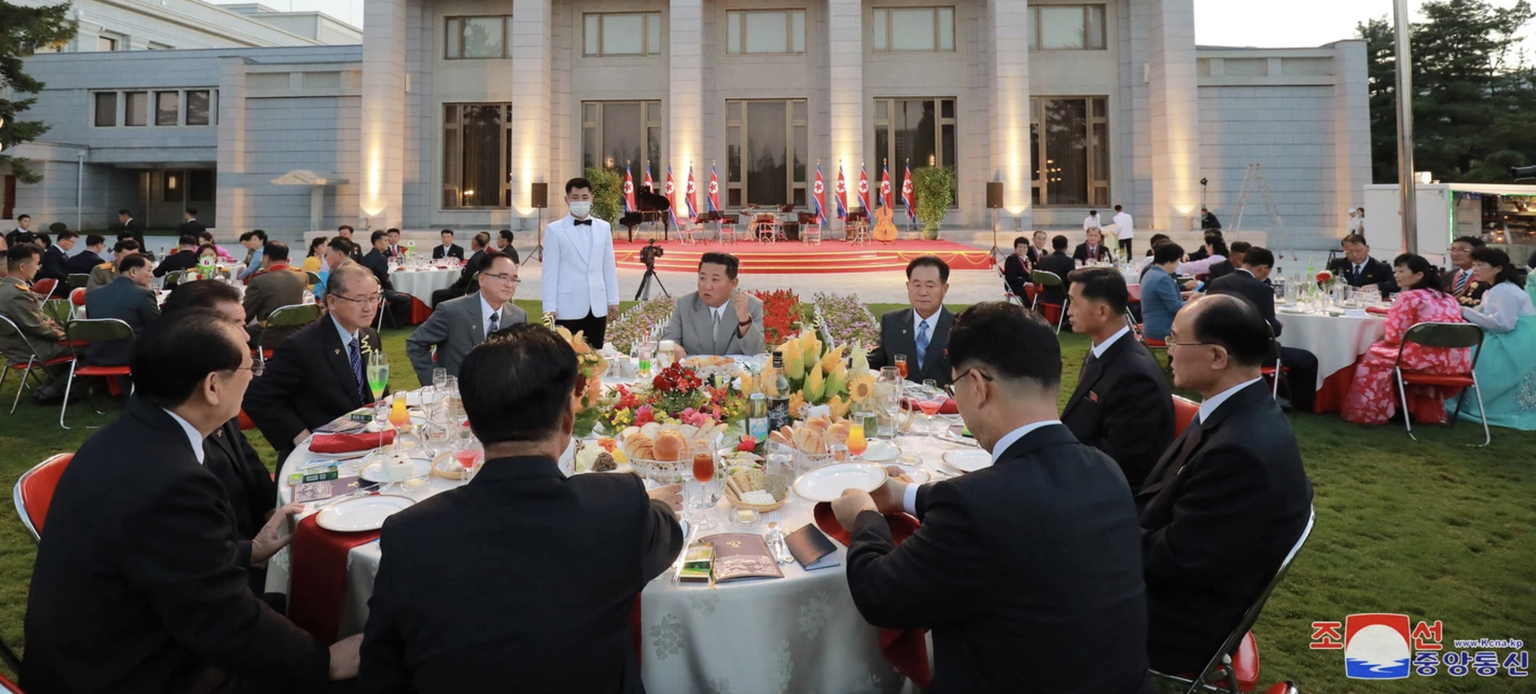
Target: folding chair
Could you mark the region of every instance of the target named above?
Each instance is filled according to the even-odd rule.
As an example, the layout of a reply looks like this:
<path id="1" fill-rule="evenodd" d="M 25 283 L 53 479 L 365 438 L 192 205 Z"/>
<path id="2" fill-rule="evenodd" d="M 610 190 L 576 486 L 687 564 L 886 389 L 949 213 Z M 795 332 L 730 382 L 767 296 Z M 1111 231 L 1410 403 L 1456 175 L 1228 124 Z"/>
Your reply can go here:
<path id="1" fill-rule="evenodd" d="M 316 272 L 310 271 L 306 271 L 307 281 L 311 287 L 321 284 L 321 276 Z"/>
<path id="2" fill-rule="evenodd" d="M 1315 524 L 1315 507 L 1311 507 L 1304 529 L 1276 571 L 1272 579 L 1260 593 L 1214 656 L 1201 672 L 1193 676 L 1167 674 L 1152 670 L 1154 676 L 1190 685 L 1187 694 L 1193 694 L 1201 690 L 1239 694 L 1252 691 L 1257 685 L 1260 668 L 1256 641 L 1250 631 L 1274 589 L 1284 577 L 1297 554 L 1307 540 Z M 1294 685 L 1286 684 L 1287 688 L 1271 687 L 1269 693 L 1294 691 Z"/>
<path id="3" fill-rule="evenodd" d="M 183 270 L 176 270 L 168 273 L 164 276 L 162 287 L 168 289 L 178 285 L 185 279 L 187 272 Z"/>
<path id="4" fill-rule="evenodd" d="M 995 264 L 993 266 L 997 273 L 999 278 L 1002 282 L 1005 294 L 1005 301 L 1009 303 L 1016 304 L 1023 308 L 1023 299 L 1015 295 L 1012 291 L 1002 267 Z"/>
<path id="5" fill-rule="evenodd" d="M 67 276 L 67 285 L 71 288 L 82 288 L 88 286 L 90 274 L 86 273 L 72 273 Z"/>
<path id="6" fill-rule="evenodd" d="M 699 228 L 694 222 L 686 220 L 679 220 L 677 228 L 681 245 L 696 245 L 700 234 Z"/>
<path id="7" fill-rule="evenodd" d="M 1261 366 L 1261 375 L 1265 378 L 1272 379 L 1272 397 L 1278 400 L 1278 389 L 1281 381 L 1290 371 L 1289 367 L 1284 367 L 1281 362 L 1280 347 L 1275 338 L 1273 328 L 1266 320 L 1266 327 L 1269 343 L 1274 346 L 1276 358 L 1273 366 Z"/>
<path id="8" fill-rule="evenodd" d="M 60 453 L 50 457 L 23 473 L 14 485 L 13 492 L 13 504 L 25 528 L 35 543 L 40 542 L 40 536 L 51 501 L 60 478 L 72 459 L 73 453 Z"/>
<path id="9" fill-rule="evenodd" d="M 1175 437 L 1179 437 L 1198 414 L 1199 404 L 1186 398 L 1176 395 L 1171 395 L 1175 413 Z"/>
<path id="10" fill-rule="evenodd" d="M 109 342 L 134 339 L 134 334 L 131 327 L 125 322 L 119 319 L 82 319 L 68 322 L 66 329 L 71 352 L 76 357 L 70 361 L 70 372 L 66 387 L 59 421 L 61 428 L 70 429 L 65 422 L 66 414 L 73 381 L 76 376 L 118 377 L 132 375 L 128 365 L 114 366 L 80 365 L 77 348 L 93 342 Z M 106 414 L 98 410 L 96 414 Z"/>
<path id="11" fill-rule="evenodd" d="M 1052 272 L 1038 269 L 1031 273 L 1031 282 L 1042 287 L 1065 287 L 1061 277 Z M 1059 314 L 1056 323 L 1056 333 L 1059 334 L 1061 327 L 1064 322 L 1067 309 L 1071 297 L 1065 297 L 1062 304 L 1045 303 L 1044 306 L 1049 307 L 1055 306 L 1059 308 Z M 1034 302 L 1030 308 L 1034 311 L 1041 303 L 1039 299 L 1042 291 L 1037 291 Z"/>
<path id="12" fill-rule="evenodd" d="M 1459 416 L 1469 388 L 1477 391 L 1477 398 L 1485 435 L 1484 447 L 1491 442 L 1491 434 L 1475 372 L 1475 368 L 1483 339 L 1483 331 L 1478 325 L 1466 323 L 1420 323 L 1411 327 L 1404 335 L 1394 366 L 1394 373 L 1405 425 L 1410 438 L 1417 440 L 1412 432 L 1411 418 L 1406 397 L 1406 385 L 1449 386 L 1462 386 L 1455 413 L 1448 419 L 1448 425 L 1453 426 Z M 1410 343 L 1439 348 L 1473 348 L 1473 358 L 1466 374 L 1447 375 L 1423 373 L 1403 370 L 1401 364 L 1403 349 Z"/>
<path id="13" fill-rule="evenodd" d="M 86 299 L 86 290 L 83 288 L 76 288 L 71 291 L 69 299 L 71 305 L 70 320 L 74 320 L 85 305 Z"/>
<path id="14" fill-rule="evenodd" d="M 58 280 L 51 278 L 46 278 L 35 281 L 31 286 L 34 292 L 46 298 L 51 298 L 55 290 L 58 286 Z"/>
<path id="15" fill-rule="evenodd" d="M 802 226 L 801 233 L 800 231 L 802 244 L 820 245 L 822 238 L 822 224 L 818 223 L 811 223 Z"/>
<path id="16" fill-rule="evenodd" d="M 74 361 L 74 356 L 62 356 L 46 361 L 39 360 L 37 351 L 15 323 L 8 316 L 0 315 L 0 337 L 14 336 L 21 339 L 26 346 L 30 355 L 25 363 L 8 361 L 4 369 L 0 371 L 0 389 L 11 370 L 24 371 L 9 413 L 14 414 L 22 392 L 31 387 L 29 379 L 34 367 L 41 369 L 48 366 L 60 365 Z M 40 377 L 37 385 L 42 386 Z"/>
<path id="17" fill-rule="evenodd" d="M 5 646 L 3 656 L 13 672 L 20 672 L 20 660 L 8 646 Z M 6 692 L 14 694 L 24 694 L 20 687 L 2 675 L 0 675 L 0 687 Z"/>
<path id="18" fill-rule="evenodd" d="M 265 348 L 265 341 L 268 331 L 273 328 L 297 328 L 309 325 L 319 319 L 322 313 L 319 304 L 300 304 L 279 307 L 272 312 L 263 324 L 262 332 L 257 341 L 259 353 L 265 358 L 271 358 L 273 350 Z"/>

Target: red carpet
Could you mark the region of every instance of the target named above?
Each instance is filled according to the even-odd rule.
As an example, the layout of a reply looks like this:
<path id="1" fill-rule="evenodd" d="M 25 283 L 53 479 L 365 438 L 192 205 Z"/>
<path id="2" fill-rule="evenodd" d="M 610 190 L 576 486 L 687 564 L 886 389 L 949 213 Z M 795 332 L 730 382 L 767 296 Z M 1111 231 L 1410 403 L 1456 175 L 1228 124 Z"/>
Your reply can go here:
<path id="1" fill-rule="evenodd" d="M 887 244 L 876 243 L 856 246 L 840 241 L 825 241 L 819 245 L 805 245 L 798 242 L 721 244 L 712 242 L 687 245 L 674 241 L 658 243 L 666 252 L 655 264 L 658 271 L 695 272 L 701 255 L 707 252 L 726 252 L 739 257 L 742 272 L 757 274 L 805 274 L 885 272 L 904 269 L 913 258 L 931 254 L 941 258 L 954 270 L 985 270 L 991 267 L 987 251 L 947 241 L 900 240 Z M 616 261 L 620 268 L 645 269 L 638 252 L 644 243 L 615 242 Z"/>

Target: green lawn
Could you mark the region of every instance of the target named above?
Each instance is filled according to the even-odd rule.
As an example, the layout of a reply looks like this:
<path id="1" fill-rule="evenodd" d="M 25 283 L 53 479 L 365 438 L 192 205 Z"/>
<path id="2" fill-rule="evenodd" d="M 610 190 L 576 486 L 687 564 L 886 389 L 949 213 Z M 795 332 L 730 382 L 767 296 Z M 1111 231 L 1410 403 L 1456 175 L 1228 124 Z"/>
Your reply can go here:
<path id="1" fill-rule="evenodd" d="M 1316 490 L 1317 528 L 1285 582 L 1279 587 L 1255 630 L 1262 652 L 1264 683 L 1289 678 L 1309 692 L 1527 692 L 1530 684 L 1506 676 L 1453 678 L 1445 673 L 1398 684 L 1362 683 L 1345 679 L 1342 652 L 1309 650 L 1311 621 L 1341 621 L 1349 613 L 1388 612 L 1444 623 L 1445 639 L 1507 638 L 1536 639 L 1536 545 L 1531 539 L 1536 531 L 1536 472 L 1536 434 L 1495 429 L 1493 445 L 1483 449 L 1465 445 L 1481 440 L 1480 427 L 1465 425 L 1423 428 L 1416 444 L 1396 425 L 1367 428 L 1346 423 L 1333 416 L 1298 414 L 1293 418 L 1308 472 Z M 109 413 L 101 417 L 85 402 L 72 408 L 72 431 L 59 429 L 57 408 L 42 409 L 24 401 L 14 415 L 0 415 L 0 481 L 9 487 L 23 471 L 51 453 L 74 450 L 91 432 L 84 426 L 109 422 L 117 404 L 99 396 L 95 403 Z M 22 624 L 34 548 L 18 520 L 0 522 L 0 637 L 22 651 Z M 391 388 L 416 388 L 416 380 L 403 356 L 406 331 L 385 331 L 385 350 L 394 357 Z M 1088 342 L 1079 335 L 1063 335 L 1064 371 L 1062 404 L 1069 395 Z M 252 441 L 272 466 L 273 452 L 255 431 Z M 14 375 L 0 394 L 6 404 L 14 393 Z M 536 313 L 536 302 L 519 302 Z M 895 306 L 872 306 L 877 313 Z"/>

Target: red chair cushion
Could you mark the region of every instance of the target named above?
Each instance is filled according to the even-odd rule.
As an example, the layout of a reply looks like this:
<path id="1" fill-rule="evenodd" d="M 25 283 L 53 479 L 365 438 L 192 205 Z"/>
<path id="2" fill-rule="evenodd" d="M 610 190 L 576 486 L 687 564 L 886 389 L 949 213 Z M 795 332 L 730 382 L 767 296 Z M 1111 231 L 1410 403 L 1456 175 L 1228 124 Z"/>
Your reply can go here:
<path id="1" fill-rule="evenodd" d="M 57 284 L 57 280 L 51 278 L 47 278 L 33 282 L 33 291 L 38 294 L 44 296 L 50 295 Z"/>
<path id="2" fill-rule="evenodd" d="M 76 376 L 127 376 L 131 375 L 130 366 L 81 366 L 76 368 L 74 372 Z"/>
<path id="3" fill-rule="evenodd" d="M 1245 692 L 1252 691 L 1257 685 L 1260 674 L 1260 662 L 1257 644 L 1252 632 L 1246 633 L 1237 650 L 1233 663 L 1233 667 L 1237 677 L 1239 690 Z"/>
<path id="4" fill-rule="evenodd" d="M 38 363 L 34 362 L 32 366 L 34 369 L 40 366 L 49 366 L 61 364 L 67 364 L 75 359 L 70 356 L 61 356 L 45 362 Z M 28 367 L 27 362 L 23 361 L 15 363 L 8 363 L 6 367 L 15 370 L 24 370 Z"/>
<path id="5" fill-rule="evenodd" d="M 1419 385 L 1461 387 L 1470 387 L 1474 385 L 1473 379 L 1469 376 L 1461 375 L 1449 375 L 1414 373 L 1406 372 L 1402 374 L 1402 381 L 1408 385 Z"/>
<path id="6" fill-rule="evenodd" d="M 74 306 L 85 306 L 86 291 L 85 288 L 76 288 L 71 292 L 70 299 Z"/>
<path id="7" fill-rule="evenodd" d="M 240 412 L 238 417 L 239 421 L 239 426 L 242 431 L 250 430 L 256 428 L 255 424 L 242 409 Z"/>
<path id="8" fill-rule="evenodd" d="M 261 351 L 263 359 L 270 360 L 275 352 L 275 350 L 271 349 L 262 349 Z"/>
<path id="9" fill-rule="evenodd" d="M 1199 410 L 1199 405 L 1193 401 L 1174 395 L 1172 399 L 1175 412 L 1175 437 L 1179 436 L 1195 418 Z"/>
<path id="10" fill-rule="evenodd" d="M 1167 349 L 1167 343 L 1163 340 L 1148 337 L 1144 337 L 1144 341 L 1147 347 L 1152 348 L 1160 348 Z"/>
<path id="11" fill-rule="evenodd" d="M 1060 320 L 1062 305 L 1058 304 L 1041 302 L 1038 305 L 1042 310 L 1045 320 L 1049 323 L 1053 325 Z"/>
<path id="12" fill-rule="evenodd" d="M 52 456 L 27 473 L 20 483 L 20 494 L 24 509 L 35 530 L 41 535 L 45 518 L 54 492 L 61 476 L 72 459 L 72 453 L 65 453 Z"/>
<path id="13" fill-rule="evenodd" d="M 1271 366 L 1261 367 L 1261 374 L 1268 376 L 1272 376 L 1276 373 L 1276 369 Z M 1281 365 L 1281 371 L 1288 372 L 1292 369 L 1288 366 Z"/>
<path id="14" fill-rule="evenodd" d="M 1128 285 L 1127 287 L 1129 294 L 1129 303 L 1141 303 L 1141 287 L 1138 283 L 1134 285 Z"/>

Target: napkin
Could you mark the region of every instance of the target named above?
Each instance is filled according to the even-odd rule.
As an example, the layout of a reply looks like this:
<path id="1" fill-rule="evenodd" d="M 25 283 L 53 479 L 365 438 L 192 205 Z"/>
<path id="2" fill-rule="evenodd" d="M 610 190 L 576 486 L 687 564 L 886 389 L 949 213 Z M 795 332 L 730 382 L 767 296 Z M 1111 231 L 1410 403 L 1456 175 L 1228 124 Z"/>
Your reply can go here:
<path id="1" fill-rule="evenodd" d="M 382 432 L 367 432 L 359 434 L 318 434 L 313 437 L 310 444 L 311 452 L 332 454 L 365 451 L 393 443 L 397 432 L 393 428 Z"/>
<path id="2" fill-rule="evenodd" d="M 1369 307 L 1365 309 L 1366 313 L 1381 316 L 1387 316 L 1389 313 L 1389 309 L 1378 307 Z"/>
<path id="3" fill-rule="evenodd" d="M 342 600 L 345 594 L 347 557 L 351 548 L 377 540 L 380 531 L 369 531 L 357 533 L 337 533 L 318 527 L 317 514 L 311 514 L 297 523 L 290 549 L 291 585 L 287 618 L 325 644 L 331 644 L 337 640 Z"/>

